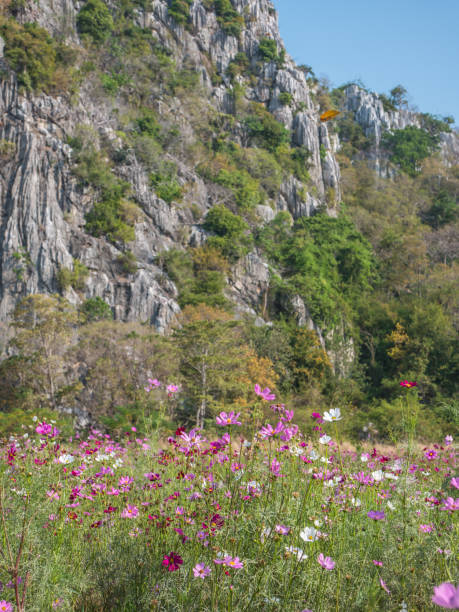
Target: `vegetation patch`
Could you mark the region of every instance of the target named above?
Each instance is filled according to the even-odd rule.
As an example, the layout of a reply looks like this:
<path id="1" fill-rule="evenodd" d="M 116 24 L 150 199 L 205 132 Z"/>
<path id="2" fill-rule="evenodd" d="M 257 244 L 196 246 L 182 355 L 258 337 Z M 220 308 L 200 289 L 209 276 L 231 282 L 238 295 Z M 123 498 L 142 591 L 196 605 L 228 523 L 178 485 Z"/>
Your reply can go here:
<path id="1" fill-rule="evenodd" d="M 0 34 L 5 42 L 4 55 L 10 66 L 16 73 L 19 85 L 27 90 L 41 91 L 52 94 L 71 91 L 75 84 L 73 66 L 76 60 L 76 51 L 63 43 L 52 38 L 47 31 L 35 23 L 27 23 L 23 25 L 12 19 L 8 19 L 0 15 Z"/>
<path id="2" fill-rule="evenodd" d="M 390 153 L 390 160 L 410 176 L 414 176 L 420 172 L 421 168 L 421 162 L 435 152 L 439 147 L 439 137 L 434 128 L 432 133 L 424 129 L 413 126 L 409 126 L 401 130 L 397 130 L 392 133 L 385 133 L 382 139 L 382 143 Z"/>
<path id="3" fill-rule="evenodd" d="M 103 43 L 108 39 L 114 28 L 114 22 L 111 14 L 106 4 L 101 0 L 87 0 L 87 1 L 77 15 L 77 28 L 80 35 L 89 37 L 94 43 Z"/>

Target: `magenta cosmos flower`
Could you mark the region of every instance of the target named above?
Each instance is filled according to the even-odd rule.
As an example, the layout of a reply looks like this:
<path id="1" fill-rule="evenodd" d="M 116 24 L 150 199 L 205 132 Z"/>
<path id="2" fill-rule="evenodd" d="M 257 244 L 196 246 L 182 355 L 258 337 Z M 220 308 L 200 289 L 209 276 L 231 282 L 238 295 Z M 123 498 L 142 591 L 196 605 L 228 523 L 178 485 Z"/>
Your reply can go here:
<path id="1" fill-rule="evenodd" d="M 232 411 L 228 413 L 222 411 L 216 418 L 216 423 L 221 426 L 236 425 L 241 425 L 242 423 L 238 420 L 240 413 L 236 413 Z"/>
<path id="2" fill-rule="evenodd" d="M 456 478 L 452 478 L 450 484 L 457 489 L 459 489 L 459 477 L 454 477 Z"/>
<path id="3" fill-rule="evenodd" d="M 193 569 L 193 573 L 195 578 L 199 578 L 203 579 L 211 573 L 211 568 L 207 566 L 203 563 L 198 563 Z"/>
<path id="4" fill-rule="evenodd" d="M 323 553 L 318 554 L 318 562 L 324 569 L 329 570 L 333 570 L 336 564 L 335 563 L 330 557 L 324 557 Z"/>
<path id="5" fill-rule="evenodd" d="M 180 565 L 183 564 L 183 560 L 180 555 L 174 552 L 170 552 L 169 555 L 164 555 L 163 562 L 162 560 L 162 565 L 167 568 L 170 572 L 179 570 Z"/>
<path id="6" fill-rule="evenodd" d="M 436 450 L 432 449 L 428 449 L 424 454 L 424 455 L 428 460 L 432 460 L 436 458 L 438 454 Z"/>
<path id="7" fill-rule="evenodd" d="M 256 394 L 266 401 L 270 401 L 275 399 L 275 394 L 272 393 L 269 388 L 266 388 L 262 390 L 259 384 L 256 384 L 254 388 Z"/>
<path id="8" fill-rule="evenodd" d="M 375 520 L 383 520 L 385 519 L 385 515 L 383 511 L 371 511 L 367 513 L 368 518 Z"/>
<path id="9" fill-rule="evenodd" d="M 411 388 L 417 386 L 417 382 L 404 380 L 400 382 L 400 386 L 406 387 L 407 388 Z"/>
<path id="10" fill-rule="evenodd" d="M 13 612 L 13 608 L 12 604 L 4 600 L 3 600 L 1 601 L 0 602 L 0 612 Z"/>
<path id="11" fill-rule="evenodd" d="M 48 438 L 53 438 L 59 435 L 59 430 L 51 425 L 46 423 L 47 422 L 42 422 L 37 426 L 35 431 L 40 435 L 50 437 Z"/>
<path id="12" fill-rule="evenodd" d="M 454 588 L 454 585 L 450 583 L 442 583 L 441 585 L 434 587 L 434 595 L 432 598 L 432 602 L 441 607 L 451 609 L 459 609 L 459 586 Z"/>

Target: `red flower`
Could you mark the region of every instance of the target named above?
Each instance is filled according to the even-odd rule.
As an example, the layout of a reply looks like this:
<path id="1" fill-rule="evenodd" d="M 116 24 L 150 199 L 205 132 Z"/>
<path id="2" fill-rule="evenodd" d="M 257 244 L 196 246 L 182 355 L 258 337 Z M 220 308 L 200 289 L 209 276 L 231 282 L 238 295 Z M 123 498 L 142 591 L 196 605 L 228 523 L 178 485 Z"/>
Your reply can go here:
<path id="1" fill-rule="evenodd" d="M 404 380 L 400 382 L 400 386 L 406 387 L 409 388 L 417 386 L 417 382 Z"/>
<path id="2" fill-rule="evenodd" d="M 167 568 L 170 572 L 178 570 L 180 565 L 183 564 L 183 559 L 177 554 L 173 552 L 170 552 L 169 555 L 164 555 L 163 562 L 162 560 L 162 565 Z"/>

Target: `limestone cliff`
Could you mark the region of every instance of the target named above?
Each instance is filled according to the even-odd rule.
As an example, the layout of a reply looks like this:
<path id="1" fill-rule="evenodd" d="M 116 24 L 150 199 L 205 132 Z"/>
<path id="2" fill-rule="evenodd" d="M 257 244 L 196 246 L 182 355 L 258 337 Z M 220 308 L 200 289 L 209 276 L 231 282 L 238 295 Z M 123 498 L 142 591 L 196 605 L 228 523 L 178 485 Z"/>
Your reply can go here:
<path id="1" fill-rule="evenodd" d="M 84 219 L 93 204 L 91 191 L 79 188 L 72 172 L 72 150 L 66 143 L 78 125 L 92 126 L 101 139 L 115 141 L 118 127 L 116 100 L 95 98 L 90 85 L 82 85 L 76 99 L 27 94 L 19 91 L 15 76 L 3 61 L 0 104 L 0 140 L 14 144 L 14 151 L 4 158 L 0 172 L 0 201 L 2 216 L 0 263 L 0 320 L 6 322 L 17 299 L 31 292 L 58 292 L 57 275 L 61 267 L 71 268 L 76 258 L 90 269 L 83 291 L 67 290 L 67 297 L 76 304 L 89 297 L 99 296 L 109 303 L 118 319 L 148 321 L 164 332 L 177 310 L 175 286 L 152 261 L 158 253 L 171 247 L 198 243 L 205 237 L 185 204 L 191 201 L 199 207 L 202 214 L 218 201 L 218 195 L 188 166 L 175 156 L 179 169 L 179 181 L 192 186 L 181 205 L 162 201 L 150 187 L 145 170 L 134 156 L 115 170 L 132 185 L 135 200 L 143 212 L 135 227 L 135 240 L 130 247 L 137 259 L 139 269 L 133 274 L 123 274 L 115 262 L 121 250 L 103 238 L 95 238 L 84 231 Z M 237 53 L 245 53 L 251 63 L 259 62 L 258 47 L 262 36 L 275 40 L 279 50 L 284 48 L 277 26 L 277 15 L 270 0 L 237 0 L 233 5 L 246 21 L 239 39 L 222 31 L 215 13 L 198 0 L 191 5 L 191 27 L 186 29 L 169 16 L 167 1 L 155 0 L 134 17 L 139 25 L 151 29 L 154 35 L 172 54 L 179 66 L 186 63 L 198 70 L 210 104 L 221 112 L 231 112 L 232 98 L 228 94 L 229 81 L 225 71 Z M 305 75 L 286 54 L 282 67 L 273 61 L 265 63 L 259 76 L 246 87 L 245 99 L 263 104 L 291 131 L 294 144 L 309 149 L 311 182 L 305 186 L 292 176 L 286 179 L 270 207 L 259 208 L 260 220 L 272 210 L 289 210 L 294 217 L 309 215 L 324 202 L 332 188 L 333 200 L 327 204 L 332 207 L 339 201 L 339 168 L 334 156 L 338 141 L 329 138 L 326 124 L 321 126 Z M 56 3 L 43 0 L 38 4 L 28 2 L 18 18 L 22 22 L 36 21 L 53 35 L 79 45 L 75 19 L 81 3 L 66 0 Z M 264 268 L 250 264 L 256 257 L 255 253 L 241 275 L 240 265 L 236 271 L 238 291 L 231 294 L 245 309 L 258 310 L 266 281 L 264 271 L 255 281 L 251 276 Z M 185 132 L 189 128 L 178 103 L 173 113 Z M 291 94 L 292 102 L 287 107 L 278 101 L 281 93 Z M 212 85 L 212 71 L 221 77 L 218 85 Z M 253 282 L 260 286 L 254 293 Z"/>

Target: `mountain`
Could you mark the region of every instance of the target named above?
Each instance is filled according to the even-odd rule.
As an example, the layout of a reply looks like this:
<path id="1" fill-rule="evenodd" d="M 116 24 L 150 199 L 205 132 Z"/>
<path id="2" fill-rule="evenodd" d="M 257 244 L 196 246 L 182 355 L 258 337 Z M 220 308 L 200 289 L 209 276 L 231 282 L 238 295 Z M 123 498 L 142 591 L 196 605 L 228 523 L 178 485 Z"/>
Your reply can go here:
<path id="1" fill-rule="evenodd" d="M 410 212 L 414 233 L 429 233 L 423 244 L 430 283 L 442 264 L 450 268 L 457 259 L 450 239 L 443 264 L 427 253 L 457 221 L 457 167 L 459 163 L 459 138 L 450 121 L 406 109 L 402 100 L 375 94 L 354 83 L 332 90 L 317 79 L 310 66 L 296 66 L 283 45 L 273 4 L 268 0 L 125 0 L 118 2 L 56 0 L 13 0 L 4 4 L 0 21 L 0 159 L 1 242 L 0 247 L 0 319 L 4 341 L 15 304 L 26 295 L 60 293 L 79 308 L 98 297 L 107 302 L 116 320 L 147 322 L 164 334 L 185 305 L 203 303 L 253 317 L 259 327 L 284 319 L 314 331 L 328 353 L 337 375 L 349 375 L 359 358 L 368 364 L 376 359 L 373 334 L 364 326 L 360 297 L 369 295 L 390 300 L 413 295 L 413 283 L 400 283 L 406 266 L 390 258 L 399 248 L 387 240 L 394 213 L 381 221 L 388 233 L 380 237 L 371 224 L 379 216 L 365 208 L 362 181 L 372 185 L 369 199 L 403 185 L 424 194 L 417 210 Z M 321 122 L 320 113 L 332 107 L 342 112 L 335 121 Z M 457 305 L 444 305 L 438 296 L 428 298 L 446 308 L 449 322 L 457 317 Z M 387 315 L 392 324 L 378 342 L 383 345 L 401 314 Z M 435 178 L 446 187 L 436 191 Z"/>

